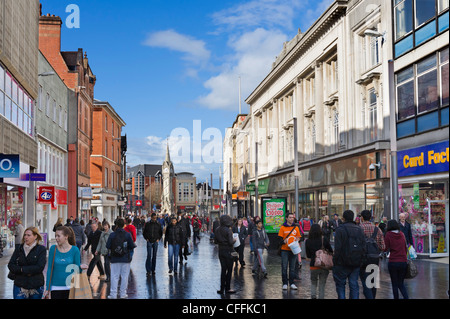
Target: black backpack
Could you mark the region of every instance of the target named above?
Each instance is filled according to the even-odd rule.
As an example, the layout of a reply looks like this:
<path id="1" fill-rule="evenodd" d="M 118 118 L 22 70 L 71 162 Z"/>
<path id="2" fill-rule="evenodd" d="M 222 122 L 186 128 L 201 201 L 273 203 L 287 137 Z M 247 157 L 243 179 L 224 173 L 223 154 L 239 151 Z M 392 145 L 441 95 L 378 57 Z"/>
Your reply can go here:
<path id="1" fill-rule="evenodd" d="M 115 233 L 115 236 L 111 244 L 111 256 L 116 257 L 122 257 L 128 254 L 128 249 L 127 245 L 126 232 L 124 231 L 120 231 Z"/>
<path id="2" fill-rule="evenodd" d="M 371 237 L 366 238 L 366 254 L 364 262 L 365 265 L 374 264 L 378 265 L 379 264 L 380 254 L 381 252 L 377 244 L 376 239 L 378 232 L 378 227 L 375 227 L 374 231 Z"/>
<path id="3" fill-rule="evenodd" d="M 357 236 L 354 231 L 351 236 L 347 230 L 348 226 L 344 226 L 345 231 L 347 234 L 347 239 L 345 245 L 345 250 L 344 265 L 351 267 L 360 267 L 363 263 L 365 259 L 366 251 L 366 244 L 364 238 L 364 234 L 361 236 Z M 357 226 L 361 231 L 362 233 L 362 229 Z"/>

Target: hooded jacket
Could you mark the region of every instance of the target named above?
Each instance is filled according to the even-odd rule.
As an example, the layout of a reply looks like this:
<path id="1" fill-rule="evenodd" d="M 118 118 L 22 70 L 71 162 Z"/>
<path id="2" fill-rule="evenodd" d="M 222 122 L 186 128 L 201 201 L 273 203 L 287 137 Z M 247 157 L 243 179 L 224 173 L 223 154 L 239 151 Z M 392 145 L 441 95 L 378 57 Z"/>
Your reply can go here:
<path id="1" fill-rule="evenodd" d="M 82 226 L 78 223 L 77 222 L 73 222 L 70 226 L 73 229 L 75 236 L 77 242 L 82 242 L 82 244 L 85 244 L 86 242 L 86 235 L 84 231 Z"/>
<path id="2" fill-rule="evenodd" d="M 386 246 L 385 250 L 390 252 L 389 258 L 389 262 L 407 262 L 407 251 L 406 240 L 404 235 L 402 231 L 396 230 L 388 231 L 385 236 L 385 246 Z"/>
<path id="3" fill-rule="evenodd" d="M 231 229 L 233 222 L 231 217 L 227 215 L 222 215 L 220 218 L 220 225 L 216 230 L 214 234 L 215 234 L 215 243 L 219 245 L 219 250 L 232 252 L 235 250 L 233 249 L 234 241 L 233 234 Z"/>

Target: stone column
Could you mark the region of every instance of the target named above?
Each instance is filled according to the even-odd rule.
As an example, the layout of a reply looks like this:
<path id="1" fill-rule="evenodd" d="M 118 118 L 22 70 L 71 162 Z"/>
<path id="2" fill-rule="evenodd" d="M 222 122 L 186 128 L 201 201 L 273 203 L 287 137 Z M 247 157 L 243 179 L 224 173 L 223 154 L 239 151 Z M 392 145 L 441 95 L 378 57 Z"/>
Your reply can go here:
<path id="1" fill-rule="evenodd" d="M 315 153 L 314 157 L 319 157 L 324 155 L 324 117 L 323 94 L 323 62 L 317 62 L 315 66 L 315 85 L 314 89 L 315 91 L 315 113 L 316 135 L 316 144 Z"/>

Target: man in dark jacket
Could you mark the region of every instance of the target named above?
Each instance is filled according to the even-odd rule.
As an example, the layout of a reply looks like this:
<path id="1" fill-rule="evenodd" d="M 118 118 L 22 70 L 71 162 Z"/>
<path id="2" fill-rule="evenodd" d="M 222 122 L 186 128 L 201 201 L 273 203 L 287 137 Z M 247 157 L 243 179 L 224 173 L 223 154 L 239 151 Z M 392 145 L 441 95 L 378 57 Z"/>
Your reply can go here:
<path id="1" fill-rule="evenodd" d="M 157 219 L 156 213 L 152 213 L 149 221 L 145 223 L 143 231 L 143 236 L 145 240 L 146 238 L 147 244 L 147 257 L 145 266 L 147 273 L 147 278 L 152 273 L 154 276 L 155 272 L 156 262 L 158 246 L 163 234 L 161 226 Z"/>
<path id="2" fill-rule="evenodd" d="M 411 227 L 410 222 L 409 224 L 406 220 L 406 216 L 404 213 L 400 213 L 399 216 L 399 223 L 400 229 L 403 233 L 405 236 L 407 244 L 408 247 L 412 245 L 413 245 L 413 241 Z"/>
<path id="3" fill-rule="evenodd" d="M 216 229 L 215 234 L 215 243 L 218 244 L 219 252 L 219 258 L 221 266 L 220 291 L 219 289 L 216 293 L 222 294 L 226 293 L 231 294 L 236 292 L 230 289 L 231 283 L 231 278 L 233 267 L 234 261 L 234 257 L 230 254 L 235 251 L 233 247 L 236 239 L 233 238 L 233 234 L 231 229 L 233 222 L 231 217 L 227 215 L 222 215 L 220 218 L 220 226 Z"/>
<path id="4" fill-rule="evenodd" d="M 101 256 L 97 252 L 97 247 L 102 233 L 103 232 L 98 229 L 98 224 L 94 222 L 94 223 L 91 224 L 91 231 L 88 237 L 88 241 L 87 244 L 84 249 L 86 252 L 91 246 L 91 251 L 93 255 L 93 257 L 90 262 L 87 272 L 87 276 L 90 277 L 96 265 L 98 269 L 100 274 L 100 278 L 104 278 L 105 277 L 105 273 L 101 260 Z"/>
<path id="5" fill-rule="evenodd" d="M 169 275 L 173 272 L 177 275 L 178 265 L 179 250 L 185 247 L 185 237 L 183 229 L 177 221 L 177 217 L 172 216 L 170 220 L 170 224 L 167 226 L 164 238 L 164 248 L 167 248 L 167 243 L 169 248 L 168 251 L 168 255 Z"/>
<path id="6" fill-rule="evenodd" d="M 335 238 L 335 247 L 333 259 L 334 266 L 333 269 L 333 275 L 336 286 L 336 289 L 339 299 L 345 299 L 345 288 L 347 279 L 348 279 L 350 291 L 350 299 L 359 299 L 359 288 L 358 281 L 360 266 L 362 265 L 365 254 L 365 238 L 363 229 L 354 223 L 354 212 L 350 210 L 346 210 L 343 215 L 344 223 L 336 229 Z"/>
<path id="7" fill-rule="evenodd" d="M 180 248 L 179 253 L 179 263 L 182 264 L 183 262 L 183 256 L 185 260 L 189 259 L 187 257 L 189 254 L 190 256 L 188 244 L 189 246 L 189 240 L 191 236 L 191 230 L 189 221 L 185 213 L 179 213 L 178 222 L 181 226 L 183 230 L 184 240 L 185 245 L 183 249 Z"/>

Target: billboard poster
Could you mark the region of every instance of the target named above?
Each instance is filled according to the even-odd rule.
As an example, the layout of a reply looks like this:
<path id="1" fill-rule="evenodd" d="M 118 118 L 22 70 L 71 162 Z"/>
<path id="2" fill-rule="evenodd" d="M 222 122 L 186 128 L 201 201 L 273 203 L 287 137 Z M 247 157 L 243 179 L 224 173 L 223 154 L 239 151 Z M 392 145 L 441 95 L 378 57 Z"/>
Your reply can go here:
<path id="1" fill-rule="evenodd" d="M 265 229 L 267 233 L 278 233 L 285 220 L 286 209 L 287 203 L 287 198 L 262 198 L 262 214 L 263 224 Z"/>

